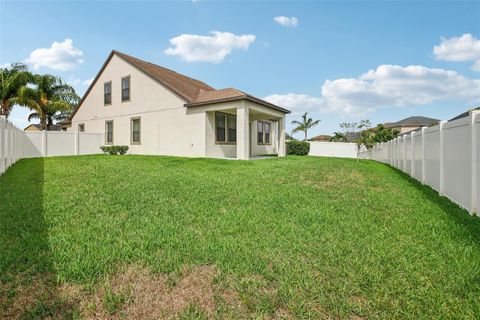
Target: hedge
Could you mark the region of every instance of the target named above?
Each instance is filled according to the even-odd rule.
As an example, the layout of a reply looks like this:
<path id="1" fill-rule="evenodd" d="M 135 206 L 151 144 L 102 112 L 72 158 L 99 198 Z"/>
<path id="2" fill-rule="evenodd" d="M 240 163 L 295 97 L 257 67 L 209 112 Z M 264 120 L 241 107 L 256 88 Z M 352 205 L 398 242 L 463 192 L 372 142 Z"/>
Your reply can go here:
<path id="1" fill-rule="evenodd" d="M 286 143 L 287 147 L 287 154 L 290 155 L 295 155 L 304 156 L 309 154 L 310 148 L 310 143 L 303 141 L 289 141 Z"/>
<path id="2" fill-rule="evenodd" d="M 101 146 L 100 148 L 105 154 L 116 155 L 125 155 L 129 148 L 130 147 L 126 146 L 119 145 L 117 146 L 113 145 L 111 146 Z"/>

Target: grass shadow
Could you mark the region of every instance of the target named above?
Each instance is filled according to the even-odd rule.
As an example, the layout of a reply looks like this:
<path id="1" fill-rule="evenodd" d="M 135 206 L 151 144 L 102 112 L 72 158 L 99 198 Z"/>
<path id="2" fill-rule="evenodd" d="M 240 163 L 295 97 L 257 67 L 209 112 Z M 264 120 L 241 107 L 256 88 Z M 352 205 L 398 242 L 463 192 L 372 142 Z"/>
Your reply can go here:
<path id="1" fill-rule="evenodd" d="M 422 183 L 401 170 L 387 164 L 383 164 L 390 168 L 424 196 L 432 204 L 438 207 L 441 211 L 445 213 L 445 218 L 452 222 L 456 225 L 459 226 L 462 233 L 461 237 L 466 240 L 472 240 L 476 245 L 480 245 L 480 218 L 471 214 L 464 208 L 463 208 L 445 196 L 441 196 L 437 191 L 428 185 Z"/>
<path id="2" fill-rule="evenodd" d="M 71 318 L 77 308 L 73 305 L 61 300 L 58 295 L 54 268 L 51 258 L 48 234 L 49 227 L 44 215 L 44 158 L 34 158 L 36 159 L 21 160 L 0 177 L 0 319 L 38 319 L 50 317 L 57 318 Z"/>

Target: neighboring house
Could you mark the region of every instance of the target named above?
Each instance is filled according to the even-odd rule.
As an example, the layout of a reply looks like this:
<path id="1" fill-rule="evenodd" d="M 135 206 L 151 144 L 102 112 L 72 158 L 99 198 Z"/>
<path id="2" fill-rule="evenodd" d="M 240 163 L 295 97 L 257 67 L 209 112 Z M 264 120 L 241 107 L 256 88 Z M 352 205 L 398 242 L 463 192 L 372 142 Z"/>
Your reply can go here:
<path id="1" fill-rule="evenodd" d="M 31 124 L 24 128 L 24 131 L 42 131 L 41 128 L 40 124 Z M 47 130 L 48 131 L 59 131 L 61 130 L 61 126 L 58 124 L 54 124 L 50 126 L 49 126 Z"/>
<path id="2" fill-rule="evenodd" d="M 457 116 L 447 121 L 450 121 L 448 122 L 458 120 L 463 118 L 471 116 L 470 115 L 470 113 L 471 111 L 480 110 L 480 107 L 475 107 L 477 108 L 474 108 L 470 110 L 460 114 Z"/>
<path id="3" fill-rule="evenodd" d="M 329 142 L 332 137 L 329 135 L 320 135 L 316 136 L 310 139 L 310 141 L 325 141 Z"/>
<path id="4" fill-rule="evenodd" d="M 83 97 L 71 118 L 71 128 L 66 122 L 62 125 L 70 131 L 77 131 L 89 133 L 104 133 L 105 144 L 128 145 L 130 153 L 200 157 L 220 157 L 244 159 L 259 155 L 272 154 L 285 155 L 285 117 L 290 111 L 233 88 L 217 90 L 207 84 L 159 66 L 113 50 Z"/>
<path id="5" fill-rule="evenodd" d="M 404 119 L 397 122 L 391 123 L 384 123 L 384 127 L 399 131 L 400 134 L 406 133 L 423 127 L 429 127 L 437 124 L 440 120 L 432 118 L 425 117 L 419 116 L 413 116 Z"/>

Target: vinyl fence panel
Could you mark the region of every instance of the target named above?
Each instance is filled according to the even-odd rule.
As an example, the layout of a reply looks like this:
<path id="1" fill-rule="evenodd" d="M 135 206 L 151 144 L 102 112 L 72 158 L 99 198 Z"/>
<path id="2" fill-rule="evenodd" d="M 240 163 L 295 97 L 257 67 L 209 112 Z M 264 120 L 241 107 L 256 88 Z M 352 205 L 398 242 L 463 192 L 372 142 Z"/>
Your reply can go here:
<path id="1" fill-rule="evenodd" d="M 436 190 L 440 192 L 440 129 L 439 125 L 429 128 L 424 131 L 425 137 L 425 183 L 429 185 Z"/>
<path id="2" fill-rule="evenodd" d="M 456 121 L 447 123 L 443 126 L 444 147 L 444 165 L 443 174 L 444 180 L 442 188 L 442 192 L 448 197 L 458 204 L 467 204 L 471 203 L 472 169 L 472 146 L 471 123 L 470 118 L 464 118 Z"/>
<path id="3" fill-rule="evenodd" d="M 386 143 L 378 144 L 369 150 L 362 153 L 359 157 L 385 162 L 409 174 L 421 182 L 430 186 L 437 191 L 468 210 L 473 214 L 479 214 L 480 202 L 480 111 L 472 111 L 467 117 L 448 122 L 443 121 L 438 125 L 400 136 Z M 388 152 L 383 151 L 387 145 Z"/>
<path id="4" fill-rule="evenodd" d="M 405 151 L 405 162 L 403 171 L 409 174 L 410 175 L 412 175 L 411 169 L 412 167 L 413 151 L 412 153 L 412 140 L 410 135 L 405 135 L 404 137 Z"/>
<path id="5" fill-rule="evenodd" d="M 27 132 L 21 130 L 8 121 L 4 117 L 0 117 L 0 175 L 6 171 L 13 164 L 20 159 L 25 158 L 59 156 L 89 154 L 96 154 L 101 153 L 100 146 L 103 145 L 103 134 L 99 133 L 78 133 L 53 131 Z"/>
<path id="6" fill-rule="evenodd" d="M 87 133 L 79 133 L 78 140 L 78 154 L 82 155 L 93 154 L 98 154 L 100 151 L 99 147 L 103 145 L 104 143 L 104 138 L 103 134 Z"/>
<path id="7" fill-rule="evenodd" d="M 422 146 L 423 140 L 422 142 L 422 137 L 421 130 L 420 132 L 416 132 L 412 134 L 413 144 L 413 171 L 411 175 L 416 179 L 420 181 L 422 181 L 423 156 Z"/>
<path id="8" fill-rule="evenodd" d="M 310 149 L 309 156 L 317 156 L 334 157 L 353 158 L 357 158 L 357 143 L 333 142 L 312 141 L 310 144 Z"/>
<path id="9" fill-rule="evenodd" d="M 473 180 L 472 186 L 473 184 L 472 193 L 472 212 L 480 213 L 480 113 L 475 115 L 473 122 L 473 130 L 472 135 L 473 139 L 472 144 L 475 147 L 472 153 L 473 157 L 472 168 L 473 173 L 472 176 L 477 178 Z"/>
<path id="10" fill-rule="evenodd" d="M 61 156 L 74 155 L 76 154 L 75 149 L 75 133 L 69 132 L 52 131 L 47 133 L 47 146 L 46 151 L 47 156 Z"/>

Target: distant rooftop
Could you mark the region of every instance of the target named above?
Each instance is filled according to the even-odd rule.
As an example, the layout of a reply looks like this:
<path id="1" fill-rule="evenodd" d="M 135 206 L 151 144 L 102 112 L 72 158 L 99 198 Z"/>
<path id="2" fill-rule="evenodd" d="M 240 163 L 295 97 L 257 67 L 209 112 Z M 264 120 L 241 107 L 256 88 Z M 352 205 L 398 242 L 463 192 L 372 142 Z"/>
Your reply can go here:
<path id="1" fill-rule="evenodd" d="M 417 127 L 426 126 L 431 126 L 436 124 L 441 120 L 432 118 L 420 116 L 412 116 L 393 123 L 386 123 L 383 125 L 387 128 L 402 127 L 410 127 L 419 126 Z"/>

